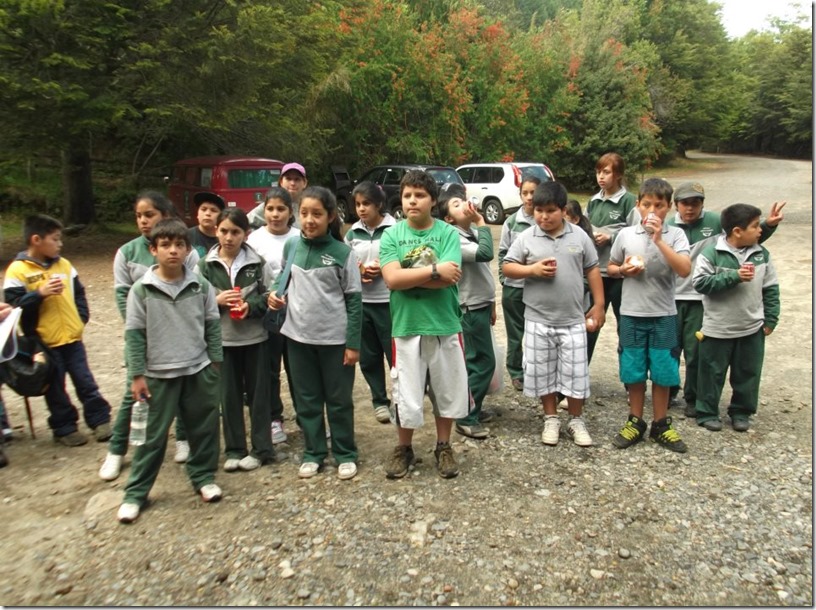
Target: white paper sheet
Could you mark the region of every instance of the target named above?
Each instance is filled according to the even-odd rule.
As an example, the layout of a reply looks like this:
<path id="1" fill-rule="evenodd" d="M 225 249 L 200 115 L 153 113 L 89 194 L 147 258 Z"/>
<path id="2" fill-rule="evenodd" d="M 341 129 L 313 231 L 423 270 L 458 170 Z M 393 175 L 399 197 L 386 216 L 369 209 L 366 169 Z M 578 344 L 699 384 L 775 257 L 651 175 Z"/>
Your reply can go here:
<path id="1" fill-rule="evenodd" d="M 0 323 L 0 343 L 3 346 L 0 352 L 0 362 L 4 362 L 11 359 L 16 355 L 18 347 L 17 344 L 17 334 L 16 330 L 18 322 L 22 313 L 22 309 L 18 307 L 12 309 L 11 313 Z"/>

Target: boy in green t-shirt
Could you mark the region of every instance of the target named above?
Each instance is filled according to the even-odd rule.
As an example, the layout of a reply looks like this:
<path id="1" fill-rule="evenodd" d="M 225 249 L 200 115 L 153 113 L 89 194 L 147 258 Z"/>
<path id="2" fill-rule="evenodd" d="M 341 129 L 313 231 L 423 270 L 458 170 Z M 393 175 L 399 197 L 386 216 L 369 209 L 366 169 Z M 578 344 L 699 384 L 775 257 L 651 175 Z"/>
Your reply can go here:
<path id="1" fill-rule="evenodd" d="M 386 477 L 393 479 L 404 477 L 415 460 L 411 443 L 414 430 L 422 425 L 425 389 L 427 384 L 436 422 L 437 440 L 435 455 L 440 476 L 450 478 L 458 476 L 459 470 L 449 441 L 454 420 L 468 416 L 471 405 L 463 345 L 457 282 L 461 279 L 461 253 L 458 233 L 454 227 L 430 215 L 438 197 L 438 187 L 433 177 L 421 170 L 408 170 L 401 181 L 400 191 L 405 220 L 389 228 L 383 233 L 380 246 L 380 261 L 383 278 L 391 291 L 390 304 L 394 355 L 392 373 L 392 415 L 397 426 L 399 442 L 386 466 Z"/>

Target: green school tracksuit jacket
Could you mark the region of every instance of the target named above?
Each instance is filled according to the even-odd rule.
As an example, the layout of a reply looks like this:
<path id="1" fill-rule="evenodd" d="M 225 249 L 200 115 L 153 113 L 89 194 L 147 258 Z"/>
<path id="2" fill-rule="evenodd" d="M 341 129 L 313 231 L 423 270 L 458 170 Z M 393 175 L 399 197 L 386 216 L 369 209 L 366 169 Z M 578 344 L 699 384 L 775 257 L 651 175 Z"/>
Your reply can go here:
<path id="1" fill-rule="evenodd" d="M 720 220 L 720 214 L 703 210 L 701 216 L 695 221 L 691 223 L 684 223 L 678 213 L 667 221 L 667 225 L 679 227 L 685 233 L 690 245 L 690 258 L 693 266 L 702 250 L 710 245 L 715 244 L 722 233 L 722 228 Z M 703 300 L 703 295 L 695 290 L 693 284 L 693 273 L 684 278 L 676 277 L 675 300 Z M 760 244 L 772 236 L 777 227 L 771 227 L 764 223 L 761 224 L 762 234 L 759 240 Z"/>
<path id="2" fill-rule="evenodd" d="M 740 251 L 731 247 L 722 234 L 714 244 L 710 244 L 700 253 L 693 272 L 693 284 L 695 289 L 703 295 L 704 314 L 702 331 L 705 336 L 723 339 L 730 339 L 751 335 L 764 326 L 775 329 L 780 313 L 780 298 L 778 278 L 767 250 L 758 244 Z M 752 262 L 755 268 L 754 280 L 742 283 L 737 273 L 744 262 Z"/>
<path id="3" fill-rule="evenodd" d="M 291 270 L 291 274 L 287 297 L 287 316 L 280 333 L 300 343 L 315 345 L 344 345 L 349 349 L 359 350 L 361 341 L 362 311 L 361 280 L 357 257 L 350 246 L 327 235 L 312 239 L 301 236 L 298 241 L 292 239 L 284 245 L 284 259 L 288 259 L 293 248 L 298 244 Z M 278 289 L 279 275 L 272 287 L 272 292 Z"/>

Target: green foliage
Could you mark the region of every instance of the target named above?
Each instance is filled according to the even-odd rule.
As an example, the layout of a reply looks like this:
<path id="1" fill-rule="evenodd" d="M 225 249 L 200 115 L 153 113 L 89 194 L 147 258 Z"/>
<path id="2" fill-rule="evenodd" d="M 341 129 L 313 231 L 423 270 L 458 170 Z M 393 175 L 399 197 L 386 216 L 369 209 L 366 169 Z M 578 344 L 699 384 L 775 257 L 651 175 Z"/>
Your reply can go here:
<path id="1" fill-rule="evenodd" d="M 372 164 L 390 161 L 445 163 L 514 159 L 546 162 L 571 188 L 592 189 L 594 160 L 611 149 L 625 157 L 633 178 L 665 155 L 682 154 L 688 147 L 730 147 L 734 150 L 810 156 L 812 136 L 812 37 L 799 23 L 774 22 L 772 30 L 729 41 L 719 20 L 718 6 L 710 0 L 328 0 L 313 2 L 298 0 L 109 0 L 105 2 L 66 2 L 58 0 L 0 0 L 0 126 L 5 144 L 0 161 L 13 168 L 58 167 L 62 159 L 91 159 L 96 193 L 87 193 L 86 205 L 96 205 L 103 220 L 119 217 L 137 188 L 156 181 L 176 158 L 212 154 L 256 154 L 306 163 L 313 183 L 327 179 L 330 164 L 345 164 L 354 176 Z M 0 182 L 1 189 L 59 211 L 82 194 L 80 171 L 65 183 L 39 191 L 35 181 Z"/>
<path id="2" fill-rule="evenodd" d="M 812 152 L 812 39 L 810 30 L 791 24 L 777 22 L 775 31 L 758 33 L 753 32 L 740 41 L 738 48 L 750 78 L 745 79 L 742 94 L 744 119 L 730 135 L 735 147 L 763 153 L 802 156 L 810 156 Z"/>

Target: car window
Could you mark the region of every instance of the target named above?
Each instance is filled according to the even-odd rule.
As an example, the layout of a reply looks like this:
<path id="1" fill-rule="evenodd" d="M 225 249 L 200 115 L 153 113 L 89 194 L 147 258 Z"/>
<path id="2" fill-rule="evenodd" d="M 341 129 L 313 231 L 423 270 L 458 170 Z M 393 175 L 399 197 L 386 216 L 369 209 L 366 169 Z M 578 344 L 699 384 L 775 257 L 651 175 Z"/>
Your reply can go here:
<path id="1" fill-rule="evenodd" d="M 462 180 L 453 168 L 436 168 L 426 170 L 435 180 L 438 184 L 451 183 L 455 183 L 460 184 Z"/>
<path id="2" fill-rule="evenodd" d="M 402 177 L 403 170 L 396 169 L 392 168 L 388 168 L 385 173 L 385 176 L 382 184 L 392 186 L 399 185 Z"/>
<path id="3" fill-rule="evenodd" d="M 490 183 L 490 172 L 491 168 L 487 167 L 476 167 L 474 173 L 473 182 L 478 183 Z"/>
<path id="4" fill-rule="evenodd" d="M 228 188 L 267 188 L 277 185 L 280 175 L 280 169 L 232 169 L 228 171 Z"/>
<path id="5" fill-rule="evenodd" d="M 212 181 L 212 174 L 213 170 L 210 166 L 205 168 L 201 168 L 200 175 L 200 182 L 198 186 L 207 188 L 211 187 Z"/>
<path id="6" fill-rule="evenodd" d="M 504 176 L 504 168 L 500 167 L 491 167 L 490 180 L 488 180 L 492 183 L 497 184 L 501 182 Z"/>
<path id="7" fill-rule="evenodd" d="M 383 180 L 384 168 L 374 168 L 365 174 L 358 182 L 367 181 L 371 181 L 377 184 L 382 184 Z"/>
<path id="8" fill-rule="evenodd" d="M 472 179 L 474 168 L 470 167 L 465 168 L 457 169 L 457 172 L 464 183 L 468 183 L 472 182 Z"/>

